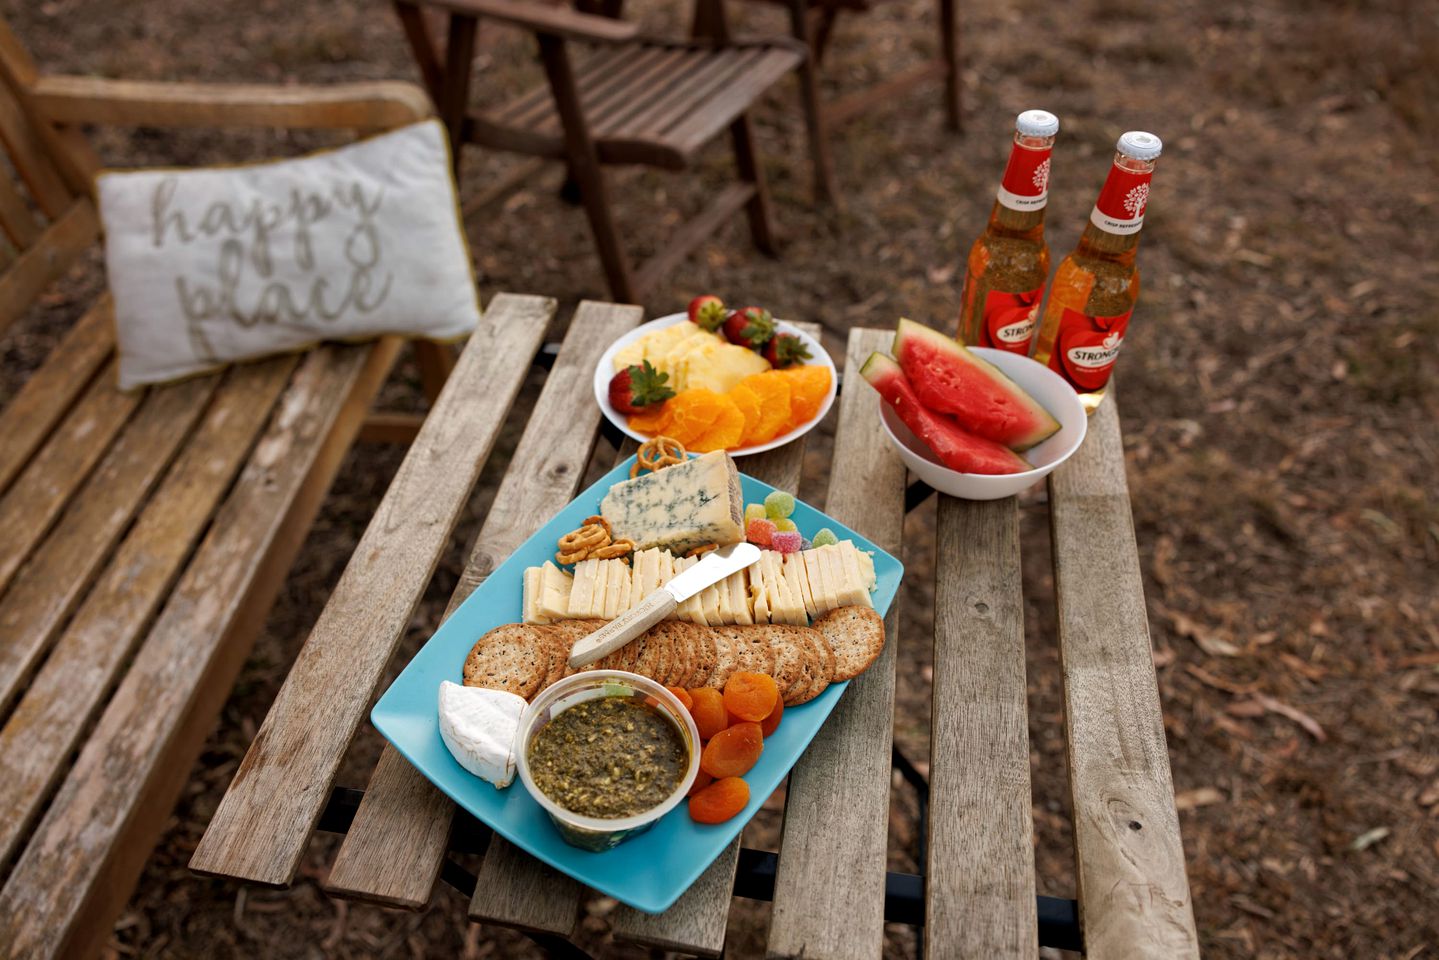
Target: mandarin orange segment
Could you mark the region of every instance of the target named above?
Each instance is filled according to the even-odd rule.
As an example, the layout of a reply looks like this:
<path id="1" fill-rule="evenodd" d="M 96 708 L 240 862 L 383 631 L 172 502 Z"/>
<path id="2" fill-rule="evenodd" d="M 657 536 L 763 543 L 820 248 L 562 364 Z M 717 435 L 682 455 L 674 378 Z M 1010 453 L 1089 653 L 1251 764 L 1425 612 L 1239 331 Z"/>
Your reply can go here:
<path id="1" fill-rule="evenodd" d="M 761 416 L 751 433 L 743 438 L 744 445 L 765 443 L 777 437 L 790 418 L 791 389 L 787 378 L 777 371 L 769 371 L 748 377 L 740 383 L 753 391 L 759 400 Z"/>
<path id="2" fill-rule="evenodd" d="M 740 441 L 741 445 L 747 445 L 752 442 L 749 438 L 753 436 L 762 418 L 762 411 L 760 397 L 749 387 L 741 383 L 732 388 L 728 394 L 744 417 L 744 424 Z"/>
<path id="3" fill-rule="evenodd" d="M 711 428 L 689 445 L 689 449 L 701 453 L 730 449 L 739 446 L 744 430 L 745 418 L 733 400 L 728 395 L 719 395 L 722 410 L 719 417 Z"/>
<path id="4" fill-rule="evenodd" d="M 831 376 L 829 368 L 823 365 L 810 365 L 788 368 L 780 372 L 789 382 L 792 392 L 790 422 L 797 426 L 809 422 L 817 415 L 830 388 Z"/>
<path id="5" fill-rule="evenodd" d="M 692 704 L 690 711 L 695 722 L 702 740 L 707 740 L 728 727 L 729 722 L 720 691 L 705 687 L 690 689 Z"/>
<path id="6" fill-rule="evenodd" d="M 728 777 L 714 782 L 691 797 L 688 802 L 689 811 L 692 819 L 699 823 L 716 824 L 724 822 L 741 812 L 749 801 L 750 793 L 747 783 L 738 777 Z"/>
<path id="7" fill-rule="evenodd" d="M 725 408 L 722 403 L 726 398 L 710 390 L 696 389 L 682 391 L 667 402 L 671 419 L 665 430 L 666 434 L 688 447 L 713 427 Z"/>
<path id="8" fill-rule="evenodd" d="M 758 760 L 764 748 L 762 729 L 758 723 L 741 722 L 714 735 L 702 751 L 700 762 L 701 769 L 718 779 L 741 776 L 750 770 Z"/>
<path id="9" fill-rule="evenodd" d="M 650 435 L 658 435 L 664 433 L 670 421 L 669 403 L 667 401 L 644 408 L 640 413 L 631 415 L 628 419 L 629 427 L 638 432 Z"/>
<path id="10" fill-rule="evenodd" d="M 732 675 L 725 683 L 722 696 L 724 704 L 728 713 L 743 720 L 758 723 L 766 719 L 772 711 L 779 694 L 777 683 L 772 677 L 762 673 L 739 671 Z"/>

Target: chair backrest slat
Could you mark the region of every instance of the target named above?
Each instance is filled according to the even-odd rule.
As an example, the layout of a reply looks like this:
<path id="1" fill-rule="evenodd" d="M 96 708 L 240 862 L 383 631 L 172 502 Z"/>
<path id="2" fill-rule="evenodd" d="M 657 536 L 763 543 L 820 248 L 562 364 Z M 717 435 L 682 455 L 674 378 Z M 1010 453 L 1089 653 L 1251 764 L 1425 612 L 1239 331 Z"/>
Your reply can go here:
<path id="1" fill-rule="evenodd" d="M 50 218 L 58 217 L 68 206 L 73 197 L 48 154 L 45 144 L 31 125 L 12 90 L 0 86 L 0 134 L 11 160 L 41 210 Z"/>

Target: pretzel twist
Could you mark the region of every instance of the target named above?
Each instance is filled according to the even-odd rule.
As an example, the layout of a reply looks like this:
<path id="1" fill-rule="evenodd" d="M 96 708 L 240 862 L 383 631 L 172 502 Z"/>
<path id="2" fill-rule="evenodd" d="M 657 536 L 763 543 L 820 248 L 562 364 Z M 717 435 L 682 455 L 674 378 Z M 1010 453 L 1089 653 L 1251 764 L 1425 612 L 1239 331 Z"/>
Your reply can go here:
<path id="1" fill-rule="evenodd" d="M 641 444 L 636 453 L 636 459 L 630 470 L 630 479 L 636 478 L 643 469 L 653 472 L 685 462 L 687 455 L 685 447 L 677 440 L 664 436 L 657 436 Z"/>

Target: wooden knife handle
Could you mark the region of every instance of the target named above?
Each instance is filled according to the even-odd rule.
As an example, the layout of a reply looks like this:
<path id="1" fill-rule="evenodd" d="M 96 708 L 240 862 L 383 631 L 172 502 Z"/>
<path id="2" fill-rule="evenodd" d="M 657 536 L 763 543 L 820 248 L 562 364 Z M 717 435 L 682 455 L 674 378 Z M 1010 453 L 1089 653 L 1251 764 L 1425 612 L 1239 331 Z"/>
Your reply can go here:
<path id="1" fill-rule="evenodd" d="M 578 669 L 600 659 L 638 637 L 673 613 L 678 605 L 673 596 L 665 589 L 659 589 L 646 596 L 639 606 L 627 612 L 590 635 L 578 641 L 572 649 L 569 661 L 570 668 Z"/>

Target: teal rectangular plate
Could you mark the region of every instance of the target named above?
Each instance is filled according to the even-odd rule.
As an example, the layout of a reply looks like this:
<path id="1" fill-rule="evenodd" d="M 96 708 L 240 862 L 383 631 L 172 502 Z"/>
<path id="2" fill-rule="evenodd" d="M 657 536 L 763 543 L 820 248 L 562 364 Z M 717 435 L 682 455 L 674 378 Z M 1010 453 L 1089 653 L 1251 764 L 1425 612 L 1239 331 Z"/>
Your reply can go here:
<path id="1" fill-rule="evenodd" d="M 523 570 L 553 558 L 556 540 L 598 511 L 600 500 L 611 485 L 627 479 L 631 461 L 626 461 L 578 496 L 501 564 L 430 638 L 376 704 L 370 715 L 374 726 L 428 779 L 458 804 L 510 842 L 558 870 L 604 894 L 647 913 L 662 913 L 692 884 L 736 836 L 787 775 L 836 704 L 848 684 L 836 682 L 810 703 L 786 710 L 781 725 L 767 741 L 760 760 L 745 777 L 751 788 L 750 802 L 739 815 L 718 826 L 693 823 L 683 803 L 648 830 L 601 854 L 566 845 L 544 812 L 518 780 L 502 791 L 467 772 L 453 758 L 440 738 L 436 707 L 440 681 L 460 682 L 462 665 L 476 640 L 493 627 L 521 621 Z M 903 575 L 902 563 L 863 537 L 798 500 L 792 518 L 807 539 L 825 526 L 874 555 L 878 586 L 872 597 L 876 609 L 884 615 L 893 603 Z M 757 503 L 776 488 L 741 474 L 744 502 Z"/>

